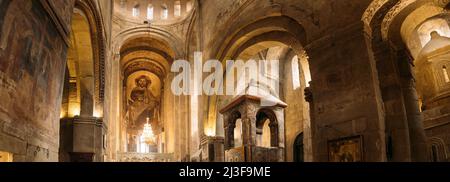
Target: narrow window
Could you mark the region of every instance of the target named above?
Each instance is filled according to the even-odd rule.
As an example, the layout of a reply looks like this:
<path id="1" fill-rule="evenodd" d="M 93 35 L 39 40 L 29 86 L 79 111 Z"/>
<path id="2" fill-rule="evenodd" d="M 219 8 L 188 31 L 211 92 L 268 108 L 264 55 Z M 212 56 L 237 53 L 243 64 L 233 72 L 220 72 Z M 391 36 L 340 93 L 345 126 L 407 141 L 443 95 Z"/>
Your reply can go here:
<path id="1" fill-rule="evenodd" d="M 179 1 L 175 1 L 174 10 L 174 16 L 177 17 L 181 16 L 181 2 Z"/>
<path id="2" fill-rule="evenodd" d="M 293 89 L 296 90 L 296 89 L 300 88 L 301 85 L 300 80 L 300 76 L 299 63 L 298 56 L 295 56 L 291 61 L 293 62 L 291 63 L 292 69 L 292 75 Z"/>
<path id="3" fill-rule="evenodd" d="M 193 5 L 191 0 L 188 0 L 186 6 L 186 10 L 187 12 L 191 11 Z"/>
<path id="4" fill-rule="evenodd" d="M 165 20 L 168 19 L 168 11 L 167 4 L 166 6 L 165 4 L 161 6 L 162 11 L 161 12 L 161 19 Z"/>
<path id="5" fill-rule="evenodd" d="M 438 151 L 438 149 L 436 145 L 432 145 L 431 152 L 431 156 L 432 154 L 431 158 L 432 162 L 439 162 Z"/>
<path id="6" fill-rule="evenodd" d="M 450 82 L 450 80 L 447 68 L 446 66 L 443 66 L 443 71 L 445 82 L 448 83 Z"/>
<path id="7" fill-rule="evenodd" d="M 152 4 L 149 4 L 147 8 L 147 19 L 149 20 L 153 20 L 154 18 L 154 9 Z"/>
<path id="8" fill-rule="evenodd" d="M 234 147 L 241 147 L 243 143 L 242 138 L 242 123 L 241 119 L 237 119 L 236 122 L 234 130 Z"/>
<path id="9" fill-rule="evenodd" d="M 137 4 L 133 7 L 132 12 L 132 16 L 134 17 L 138 17 L 140 12 L 139 11 L 139 4 Z"/>

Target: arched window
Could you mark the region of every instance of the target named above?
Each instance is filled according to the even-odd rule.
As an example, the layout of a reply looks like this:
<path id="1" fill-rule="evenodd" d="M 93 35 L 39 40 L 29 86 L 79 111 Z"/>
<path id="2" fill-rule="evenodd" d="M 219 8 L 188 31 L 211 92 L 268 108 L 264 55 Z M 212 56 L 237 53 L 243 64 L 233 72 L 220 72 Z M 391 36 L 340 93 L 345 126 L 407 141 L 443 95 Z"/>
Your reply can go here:
<path id="1" fill-rule="evenodd" d="M 181 2 L 179 1 L 175 1 L 174 8 L 174 16 L 177 17 L 181 16 Z"/>
<path id="2" fill-rule="evenodd" d="M 139 10 L 139 6 L 140 8 L 139 4 L 137 4 L 133 7 L 132 12 L 132 16 L 134 17 L 138 17 L 140 13 Z"/>
<path id="3" fill-rule="evenodd" d="M 429 142 L 431 144 L 429 149 L 430 161 L 433 162 L 444 162 L 449 160 L 447 153 L 445 141 L 440 138 L 432 137 Z"/>
<path id="4" fill-rule="evenodd" d="M 439 162 L 438 149 L 439 148 L 435 145 L 432 145 L 431 150 L 431 161 L 434 162 Z"/>
<path id="5" fill-rule="evenodd" d="M 228 133 L 226 134 L 228 137 L 225 144 L 225 149 L 227 150 L 233 148 L 240 147 L 243 145 L 242 134 L 242 128 L 243 124 L 241 118 L 241 114 L 238 112 L 236 112 L 231 115 L 229 128 L 224 132 Z"/>
<path id="6" fill-rule="evenodd" d="M 296 137 L 296 138 L 294 142 L 294 162 L 304 162 L 304 146 L 303 142 L 304 138 L 303 132 Z"/>
<path id="7" fill-rule="evenodd" d="M 168 9 L 167 5 L 163 4 L 161 7 L 161 19 L 165 20 L 168 19 Z"/>
<path id="8" fill-rule="evenodd" d="M 300 88 L 301 85 L 300 80 L 300 76 L 299 63 L 298 56 L 295 56 L 292 60 L 291 67 L 292 65 L 292 75 L 293 89 L 295 90 L 299 88 Z"/>
<path id="9" fill-rule="evenodd" d="M 243 145 L 242 140 L 242 123 L 241 119 L 237 119 L 236 122 L 234 130 L 234 147 L 241 147 Z"/>
<path id="10" fill-rule="evenodd" d="M 272 111 L 263 109 L 258 112 L 257 116 L 256 129 L 256 146 L 265 148 L 278 147 L 278 127 L 275 115 Z"/>
<path id="11" fill-rule="evenodd" d="M 450 79 L 447 68 L 446 66 L 443 66 L 443 70 L 444 78 L 445 82 L 448 83 L 450 82 Z"/>
<path id="12" fill-rule="evenodd" d="M 192 5 L 192 0 L 188 0 L 186 4 L 186 10 L 187 12 L 191 11 L 192 7 L 193 3 Z"/>
<path id="13" fill-rule="evenodd" d="M 270 124 L 270 120 L 268 118 L 264 123 L 263 128 L 262 126 L 261 142 L 259 146 L 267 148 L 270 148 L 271 146 L 271 130 L 269 124 Z"/>
<path id="14" fill-rule="evenodd" d="M 153 20 L 154 18 L 154 9 L 152 4 L 149 4 L 147 8 L 147 19 L 149 20 Z"/>

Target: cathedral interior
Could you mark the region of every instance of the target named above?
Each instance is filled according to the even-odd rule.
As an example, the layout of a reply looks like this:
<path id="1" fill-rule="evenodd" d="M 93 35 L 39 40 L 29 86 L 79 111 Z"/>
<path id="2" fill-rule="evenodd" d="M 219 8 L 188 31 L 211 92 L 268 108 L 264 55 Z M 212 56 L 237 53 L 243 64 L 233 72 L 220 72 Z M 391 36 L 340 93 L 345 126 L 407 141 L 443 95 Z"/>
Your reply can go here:
<path id="1" fill-rule="evenodd" d="M 450 162 L 450 0 L 63 0 L 0 0 L 0 162 Z M 279 60 L 278 67 L 270 67 L 273 72 L 262 69 L 253 70 L 266 76 L 278 89 L 277 94 L 267 90 L 274 104 L 269 106 L 261 105 L 262 97 L 249 90 L 263 90 L 268 86 L 261 82 L 250 82 L 244 89 L 243 94 L 176 94 L 171 89 L 179 73 L 173 70 L 177 60 L 186 60 L 192 65 L 199 56 L 203 62 L 213 59 L 224 65 L 227 60 Z M 195 81 L 183 83 L 198 87 Z M 205 80 L 207 72 L 198 76 Z M 226 79 L 232 83 L 240 82 Z"/>

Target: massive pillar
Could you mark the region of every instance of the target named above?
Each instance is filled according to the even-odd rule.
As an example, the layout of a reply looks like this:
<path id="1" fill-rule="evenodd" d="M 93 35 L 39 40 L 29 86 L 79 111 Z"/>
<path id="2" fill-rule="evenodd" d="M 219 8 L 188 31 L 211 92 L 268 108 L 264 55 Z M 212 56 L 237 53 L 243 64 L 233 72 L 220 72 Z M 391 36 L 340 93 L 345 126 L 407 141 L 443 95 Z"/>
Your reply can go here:
<path id="1" fill-rule="evenodd" d="M 401 85 L 405 107 L 407 115 L 409 132 L 410 139 L 411 157 L 412 161 L 417 162 L 423 162 L 427 161 L 427 142 L 424 129 L 423 122 L 423 116 L 421 112 L 420 112 L 418 95 L 415 86 L 415 82 L 413 70 L 413 60 L 409 57 L 405 51 L 400 51 L 397 55 L 397 60 L 399 65 L 399 69 L 401 80 Z"/>
<path id="2" fill-rule="evenodd" d="M 385 43 L 381 41 L 373 41 L 371 37 L 367 37 L 367 43 L 369 58 L 375 62 L 378 75 L 378 82 L 381 92 L 384 106 L 386 130 L 386 153 L 387 161 L 396 162 L 406 162 L 411 161 L 410 140 L 409 136 L 408 121 L 406 114 L 401 84 L 399 82 L 396 62 L 391 57 L 389 46 Z"/>
<path id="3" fill-rule="evenodd" d="M 385 130 L 384 115 L 380 90 L 377 83 L 378 78 L 376 71 L 375 63 L 369 59 L 362 29 L 362 24 L 355 24 L 336 31 L 334 36 L 326 36 L 306 46 L 307 53 L 310 59 L 310 67 L 313 83 L 311 87 L 314 92 L 314 103 L 312 104 L 313 118 L 311 124 L 313 134 L 314 160 L 323 162 L 328 161 L 340 161 L 340 151 L 346 150 L 344 146 L 349 145 L 354 146 L 354 150 L 349 151 L 354 157 L 345 161 L 364 161 L 381 162 L 386 161 Z"/>

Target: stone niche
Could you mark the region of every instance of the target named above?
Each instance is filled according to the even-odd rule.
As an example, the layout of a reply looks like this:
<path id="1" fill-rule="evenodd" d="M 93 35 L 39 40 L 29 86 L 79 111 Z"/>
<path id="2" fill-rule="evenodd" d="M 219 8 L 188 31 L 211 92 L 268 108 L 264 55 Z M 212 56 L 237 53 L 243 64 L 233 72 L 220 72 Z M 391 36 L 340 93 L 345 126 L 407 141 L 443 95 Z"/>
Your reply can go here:
<path id="1" fill-rule="evenodd" d="M 236 97 L 230 103 L 220 110 L 220 113 L 224 115 L 224 124 L 225 136 L 224 140 L 225 162 L 281 162 L 285 161 L 284 154 L 285 149 L 284 144 L 285 137 L 284 130 L 284 108 L 287 107 L 286 103 L 271 95 L 262 96 L 257 93 L 264 93 L 255 85 L 248 88 L 251 92 L 246 92 Z M 241 136 L 235 137 L 236 124 L 239 119 L 242 123 L 241 132 Z M 236 138 L 240 138 L 243 142 L 235 142 Z M 242 143 L 242 146 L 235 145 L 235 143 Z M 255 92 L 250 90 L 255 90 Z"/>
<path id="2" fill-rule="evenodd" d="M 66 118 L 61 120 L 60 129 L 61 127 L 60 139 L 60 153 L 59 158 L 60 162 L 103 162 L 106 145 L 106 137 L 107 129 L 101 118 L 87 117 L 75 117 L 73 118 Z"/>

